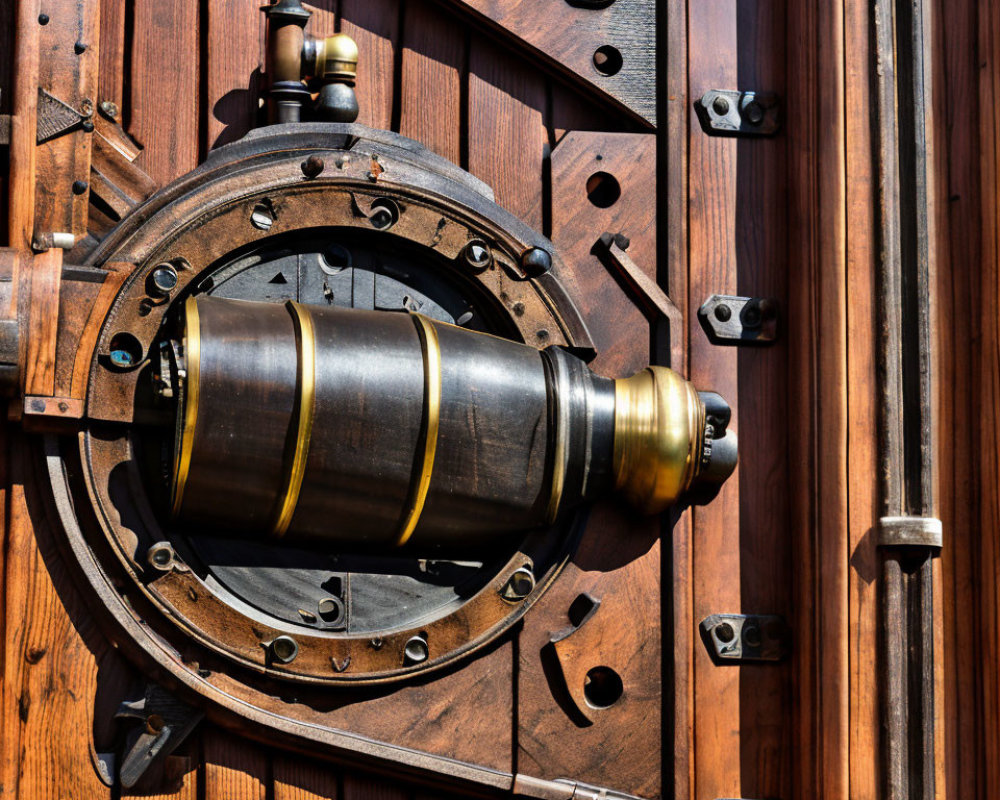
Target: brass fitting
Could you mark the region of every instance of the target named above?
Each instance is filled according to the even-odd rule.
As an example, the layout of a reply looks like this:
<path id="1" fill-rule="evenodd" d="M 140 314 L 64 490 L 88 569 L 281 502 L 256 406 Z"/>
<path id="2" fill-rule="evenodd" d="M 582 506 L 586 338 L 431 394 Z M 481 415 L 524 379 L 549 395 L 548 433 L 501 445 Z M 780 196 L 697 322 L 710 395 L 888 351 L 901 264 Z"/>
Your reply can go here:
<path id="1" fill-rule="evenodd" d="M 302 69 L 303 77 L 316 79 L 321 84 L 315 108 L 318 117 L 326 121 L 351 122 L 356 121 L 359 111 L 354 88 L 357 73 L 358 49 L 355 41 L 343 33 L 322 39 L 309 38 L 305 41 L 302 57 Z"/>
<path id="2" fill-rule="evenodd" d="M 735 434 L 724 432 L 728 417 L 723 420 L 708 416 L 704 397 L 692 385 L 670 369 L 652 366 L 631 377 L 615 381 L 614 469 L 617 489 L 638 509 L 649 514 L 661 513 L 696 483 L 721 484 L 736 467 Z"/>
<path id="3" fill-rule="evenodd" d="M 270 76 L 270 101 L 269 116 L 272 122 L 287 123 L 300 121 L 302 105 L 312 98 L 301 78 L 304 35 L 303 30 L 312 14 L 301 5 L 300 0 L 280 0 L 276 4 L 264 7 L 268 22 L 267 51 L 268 60 L 267 69 Z"/>

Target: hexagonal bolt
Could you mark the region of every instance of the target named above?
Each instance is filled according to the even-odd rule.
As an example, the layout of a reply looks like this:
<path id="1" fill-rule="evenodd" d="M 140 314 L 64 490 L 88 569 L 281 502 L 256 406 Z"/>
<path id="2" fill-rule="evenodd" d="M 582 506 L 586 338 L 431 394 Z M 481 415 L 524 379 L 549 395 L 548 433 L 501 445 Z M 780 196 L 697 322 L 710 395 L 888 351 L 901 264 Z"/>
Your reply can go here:
<path id="1" fill-rule="evenodd" d="M 404 664 L 409 665 L 419 664 L 427 660 L 429 653 L 428 644 L 426 638 L 421 635 L 417 635 L 410 638 L 406 643 L 404 647 Z"/>
<path id="2" fill-rule="evenodd" d="M 286 635 L 282 635 L 277 637 L 267 645 L 268 654 L 272 661 L 283 664 L 291 663 L 297 657 L 299 650 L 297 642 L 291 637 Z"/>
<path id="3" fill-rule="evenodd" d="M 514 603 L 524 600 L 533 590 L 535 586 L 535 577 L 531 569 L 527 567 L 521 567 L 512 574 L 500 592 L 501 597 L 506 601 Z"/>

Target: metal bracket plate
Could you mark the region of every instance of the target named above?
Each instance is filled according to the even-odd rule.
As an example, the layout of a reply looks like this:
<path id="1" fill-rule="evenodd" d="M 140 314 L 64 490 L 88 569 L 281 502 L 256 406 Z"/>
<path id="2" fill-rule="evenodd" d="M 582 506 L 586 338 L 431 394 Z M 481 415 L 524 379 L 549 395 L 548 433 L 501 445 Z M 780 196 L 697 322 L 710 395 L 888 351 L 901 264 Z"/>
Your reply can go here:
<path id="1" fill-rule="evenodd" d="M 38 89 L 36 143 L 40 144 L 63 135 L 86 123 L 92 115 L 93 111 L 89 106 L 85 106 L 82 112 L 73 108 L 63 101 L 49 93 L 43 88 Z"/>
<path id="2" fill-rule="evenodd" d="M 920 547 L 941 548 L 943 544 L 943 528 L 941 520 L 930 517 L 910 516 L 880 517 L 878 528 L 878 546 L 883 547 Z"/>
<path id="3" fill-rule="evenodd" d="M 777 96 L 772 93 L 748 91 L 708 90 L 695 104 L 695 109 L 704 132 L 710 135 L 737 136 L 766 136 L 775 134 L 780 126 L 779 104 Z"/>
<path id="4" fill-rule="evenodd" d="M 775 615 L 712 614 L 700 623 L 700 631 L 711 656 L 716 663 L 775 662 L 782 660 L 788 654 L 789 628 L 783 617 Z"/>
<path id="5" fill-rule="evenodd" d="M 772 298 L 765 298 L 719 295 L 711 295 L 698 310 L 699 321 L 713 344 L 723 345 L 770 344 L 777 338 L 778 318 L 778 303 Z"/>

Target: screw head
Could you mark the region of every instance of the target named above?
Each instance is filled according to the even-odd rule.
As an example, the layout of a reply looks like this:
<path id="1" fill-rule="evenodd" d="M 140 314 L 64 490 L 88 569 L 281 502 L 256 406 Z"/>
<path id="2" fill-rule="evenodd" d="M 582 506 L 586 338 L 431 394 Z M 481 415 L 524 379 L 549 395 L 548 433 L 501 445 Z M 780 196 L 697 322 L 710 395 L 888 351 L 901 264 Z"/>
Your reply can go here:
<path id="1" fill-rule="evenodd" d="M 313 179 L 323 172 L 325 165 L 324 160 L 320 157 L 316 155 L 310 155 L 301 165 L 302 172 L 307 179 Z"/>
<path id="2" fill-rule="evenodd" d="M 525 251 L 521 259 L 521 265 L 529 277 L 537 277 L 549 271 L 552 266 L 552 258 L 550 253 L 543 249 L 538 247 L 532 247 Z"/>
<path id="3" fill-rule="evenodd" d="M 178 275 L 175 267 L 171 264 L 167 263 L 163 263 L 156 267 L 152 272 L 150 278 L 151 287 L 158 295 L 167 295 L 176 288 L 178 281 Z"/>
<path id="4" fill-rule="evenodd" d="M 44 26 L 48 24 L 50 20 L 49 16 L 43 13 L 39 15 L 38 20 L 39 24 Z"/>
<path id="5" fill-rule="evenodd" d="M 732 312 L 729 306 L 724 304 L 718 304 L 714 310 L 714 314 L 717 319 L 722 322 L 726 322 L 731 318 Z"/>
<path id="6" fill-rule="evenodd" d="M 87 45 L 82 42 L 78 41 L 74 45 L 74 52 L 78 55 L 83 54 L 87 49 Z"/>
<path id="7" fill-rule="evenodd" d="M 715 113 L 720 116 L 724 116 L 728 114 L 730 109 L 730 105 L 728 99 L 724 96 L 718 95 L 713 99 L 712 108 Z"/>
<path id="8" fill-rule="evenodd" d="M 147 552 L 147 560 L 150 565 L 156 569 L 162 571 L 169 571 L 172 567 L 174 559 L 174 551 L 170 544 L 166 542 L 158 542 L 149 548 Z"/>
<path id="9" fill-rule="evenodd" d="M 533 590 L 535 586 L 535 577 L 531 569 L 525 566 L 518 569 L 512 574 L 503 588 L 500 593 L 502 598 L 510 602 L 518 602 L 525 599 Z"/>
<path id="10" fill-rule="evenodd" d="M 468 265 L 475 269 L 484 269 L 489 266 L 492 261 L 492 254 L 488 245 L 483 240 L 473 240 L 468 243 L 464 249 L 463 254 L 465 260 Z"/>
<path id="11" fill-rule="evenodd" d="M 734 637 L 735 633 L 731 623 L 723 622 L 715 626 L 714 631 L 716 638 L 723 643 L 729 643 Z"/>
<path id="12" fill-rule="evenodd" d="M 760 104 L 755 101 L 751 101 L 743 108 L 743 114 L 746 120 L 752 125 L 756 126 L 762 124 L 764 117 L 764 111 Z"/>
<path id="13" fill-rule="evenodd" d="M 88 187 L 88 183 L 80 180 L 76 180 L 72 185 L 72 192 L 76 195 L 81 195 L 87 191 Z"/>
<path id="14" fill-rule="evenodd" d="M 283 635 L 274 639 L 268 646 L 268 652 L 272 659 L 278 663 L 287 664 L 295 660 L 298 654 L 298 646 L 296 641 L 291 636 Z"/>
<path id="15" fill-rule="evenodd" d="M 429 655 L 428 645 L 426 639 L 419 635 L 413 637 L 407 641 L 404 647 L 404 662 L 407 664 L 417 664 L 426 661 Z"/>

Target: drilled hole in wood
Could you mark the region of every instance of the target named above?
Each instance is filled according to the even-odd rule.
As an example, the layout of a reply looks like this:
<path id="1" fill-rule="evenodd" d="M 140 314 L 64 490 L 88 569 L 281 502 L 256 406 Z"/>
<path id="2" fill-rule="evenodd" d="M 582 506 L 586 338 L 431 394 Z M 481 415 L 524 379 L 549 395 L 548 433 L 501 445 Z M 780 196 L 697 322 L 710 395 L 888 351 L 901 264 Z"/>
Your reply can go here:
<path id="1" fill-rule="evenodd" d="M 609 208 L 621 198 L 621 186 L 614 176 L 606 172 L 601 171 L 593 174 L 588 179 L 586 185 L 588 199 L 595 206 L 601 208 Z"/>
<path id="2" fill-rule="evenodd" d="M 597 709 L 609 708 L 617 702 L 622 697 L 624 690 L 622 679 L 615 670 L 605 666 L 597 666 L 587 672 L 584 683 L 584 695 L 588 704 Z"/>
<path id="3" fill-rule="evenodd" d="M 623 65 L 623 58 L 621 52 L 616 48 L 610 45 L 603 45 L 595 51 L 593 58 L 593 63 L 598 72 L 605 76 L 612 76 L 618 73 L 621 69 Z"/>

